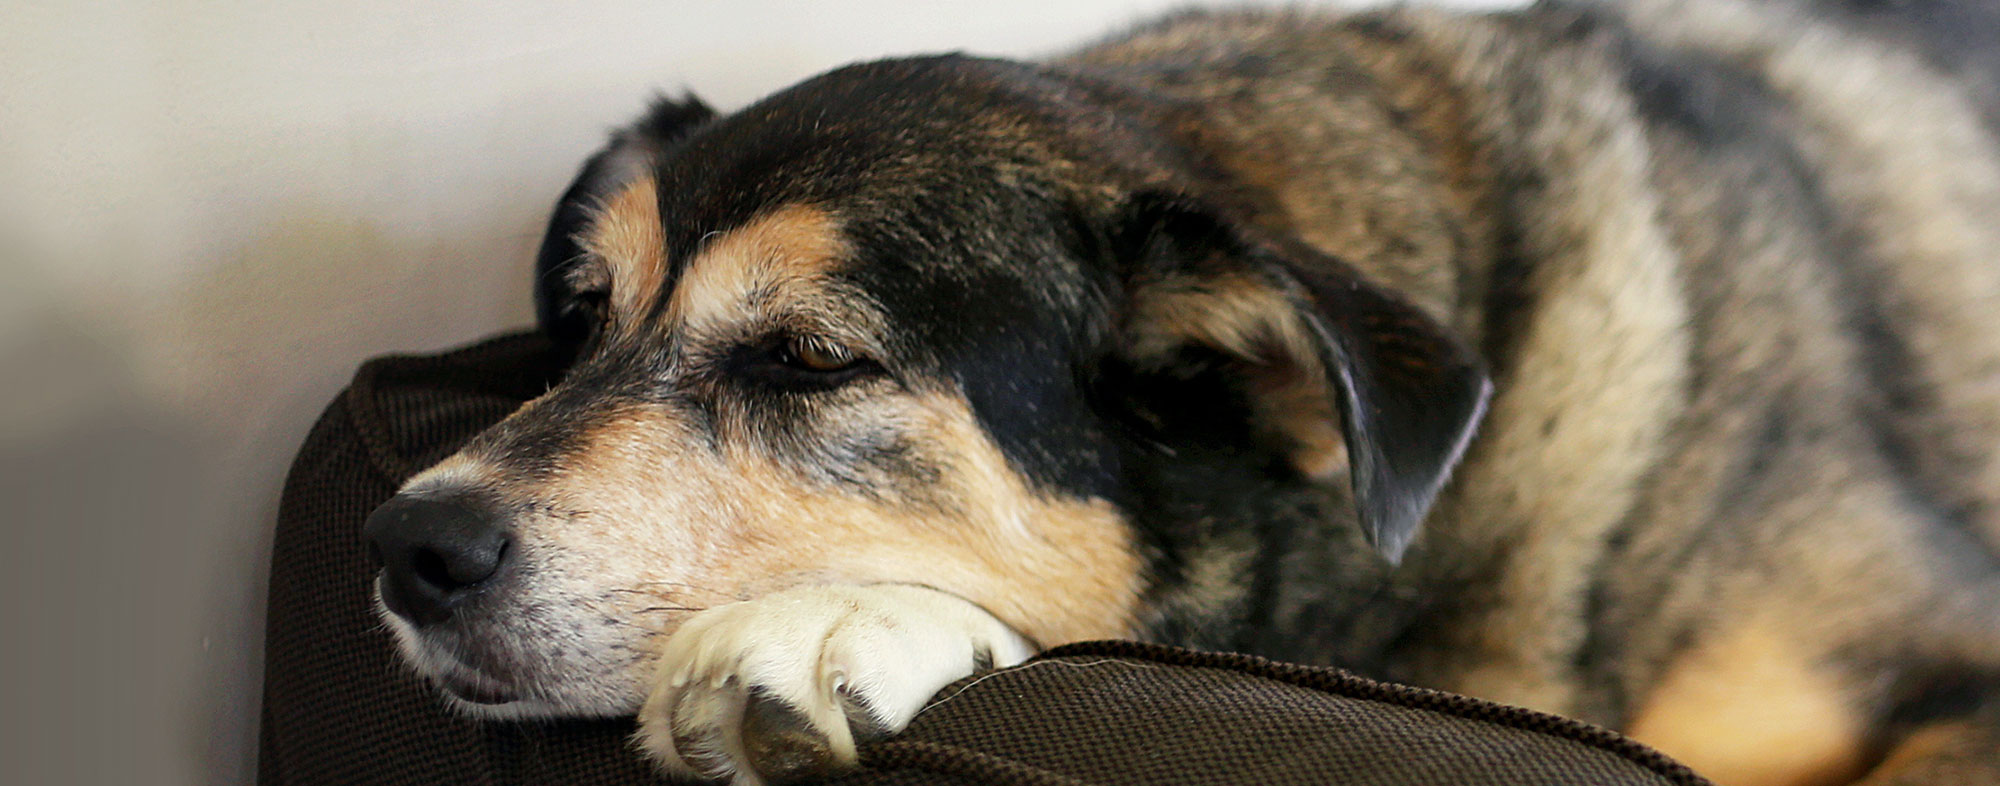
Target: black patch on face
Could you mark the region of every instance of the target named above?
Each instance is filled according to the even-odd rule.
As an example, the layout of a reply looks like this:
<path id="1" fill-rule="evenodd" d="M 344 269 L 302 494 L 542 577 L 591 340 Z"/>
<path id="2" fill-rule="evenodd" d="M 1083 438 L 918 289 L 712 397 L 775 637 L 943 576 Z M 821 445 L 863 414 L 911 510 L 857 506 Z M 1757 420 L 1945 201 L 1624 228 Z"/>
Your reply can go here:
<path id="1" fill-rule="evenodd" d="M 1118 471 L 1090 397 L 1090 354 L 1098 350 L 1092 309 L 1094 289 L 1083 282 L 1073 245 L 1051 230 L 1065 226 L 1055 216 L 1034 214 L 1039 206 L 1024 197 L 1009 205 L 990 197 L 980 212 L 946 217 L 976 224 L 985 230 L 975 237 L 911 217 L 887 227 L 857 226 L 856 244 L 863 254 L 853 276 L 877 296 L 896 328 L 894 353 L 917 374 L 945 381 L 961 391 L 984 432 L 1030 482 L 1075 496 L 1117 498 Z"/>

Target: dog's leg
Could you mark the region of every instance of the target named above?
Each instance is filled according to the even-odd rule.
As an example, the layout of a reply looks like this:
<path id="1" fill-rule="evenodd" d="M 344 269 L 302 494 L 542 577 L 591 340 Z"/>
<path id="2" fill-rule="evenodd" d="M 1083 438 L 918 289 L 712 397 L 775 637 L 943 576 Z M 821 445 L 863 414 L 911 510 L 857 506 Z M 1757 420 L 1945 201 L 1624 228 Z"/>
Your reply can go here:
<path id="1" fill-rule="evenodd" d="M 703 611 L 690 618 L 666 641 L 655 687 L 641 711 L 637 744 L 670 772 L 748 784 L 794 780 L 854 765 L 857 740 L 901 731 L 939 688 L 982 668 L 1017 664 L 1032 654 L 1030 643 L 978 606 L 952 595 L 920 586 L 884 584 L 801 587 Z"/>

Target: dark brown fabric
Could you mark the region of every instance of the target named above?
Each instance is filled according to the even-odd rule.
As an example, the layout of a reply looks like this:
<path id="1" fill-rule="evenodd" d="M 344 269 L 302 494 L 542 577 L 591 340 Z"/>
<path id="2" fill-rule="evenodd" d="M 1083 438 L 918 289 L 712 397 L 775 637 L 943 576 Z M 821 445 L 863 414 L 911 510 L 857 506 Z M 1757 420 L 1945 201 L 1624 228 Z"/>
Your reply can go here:
<path id="1" fill-rule="evenodd" d="M 840 783 L 875 784 L 887 773 L 976 773 L 973 782 L 1128 784 L 1464 784 L 1696 784 L 1704 781 L 1668 758 L 1613 732 L 1576 721 L 1449 694 L 1368 680 L 1336 669 L 1296 666 L 1244 655 L 1198 652 L 1132 642 L 1095 642 L 1059 648 L 1020 668 L 965 680 L 942 691 L 900 740 L 877 745 L 866 754 L 872 773 Z"/>
<path id="2" fill-rule="evenodd" d="M 1446 694 L 1372 682 L 1342 672 L 1124 642 L 1104 642 L 1061 648 L 1022 668 L 970 679 L 950 688 L 899 738 L 864 748 L 865 770 L 837 781 L 844 786 L 903 784 L 1443 784 L 1694 784 L 1702 781 L 1658 754 L 1598 727 Z M 284 490 L 273 558 L 259 782 L 270 786 L 325 784 L 562 784 L 600 786 L 662 782 L 627 744 L 631 722 L 476 723 L 447 715 L 435 695 L 403 666 L 369 605 L 371 571 L 358 531 L 367 513 L 409 476 L 547 388 L 560 374 L 561 354 L 539 336 L 506 336 L 442 356 L 384 358 L 367 364 L 307 436 Z"/>

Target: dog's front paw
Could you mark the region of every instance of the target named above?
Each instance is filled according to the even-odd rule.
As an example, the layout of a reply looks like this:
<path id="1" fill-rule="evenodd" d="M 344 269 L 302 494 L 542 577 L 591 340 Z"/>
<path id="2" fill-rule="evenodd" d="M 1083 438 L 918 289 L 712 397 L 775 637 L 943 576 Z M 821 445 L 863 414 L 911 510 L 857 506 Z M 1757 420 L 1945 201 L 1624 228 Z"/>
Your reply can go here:
<path id="1" fill-rule="evenodd" d="M 699 612 L 666 641 L 656 685 L 641 711 L 638 744 L 670 772 L 746 784 L 788 781 L 844 769 L 856 763 L 856 741 L 901 731 L 940 687 L 983 668 L 1016 664 L 1032 654 L 1029 643 L 981 608 L 953 595 L 911 585 L 829 585 L 796 588 Z"/>

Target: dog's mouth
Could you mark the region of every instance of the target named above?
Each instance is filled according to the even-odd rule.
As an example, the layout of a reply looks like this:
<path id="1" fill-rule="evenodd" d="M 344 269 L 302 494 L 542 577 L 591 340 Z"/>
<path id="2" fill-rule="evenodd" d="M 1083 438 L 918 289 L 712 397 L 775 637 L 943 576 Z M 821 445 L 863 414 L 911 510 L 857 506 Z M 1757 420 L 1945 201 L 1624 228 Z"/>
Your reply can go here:
<path id="1" fill-rule="evenodd" d="M 627 678 L 626 660 L 601 657 L 551 663 L 536 660 L 542 656 L 509 631 L 496 631 L 479 624 L 453 624 L 420 629 L 388 610 L 377 596 L 377 611 L 393 636 L 404 663 L 433 688 L 449 709 L 480 719 L 501 720 L 553 717 L 608 717 L 635 711 L 644 693 Z M 516 617 L 516 626 L 533 629 L 556 627 L 547 621 Z M 604 652 L 621 652 L 622 641 L 602 646 Z M 540 668 L 524 668 L 522 664 L 534 664 Z"/>
<path id="2" fill-rule="evenodd" d="M 505 680 L 490 676 L 455 659 L 433 653 L 430 657 L 420 659 L 427 668 L 420 669 L 438 689 L 450 698 L 471 705 L 494 707 L 516 703 L 525 698 L 525 693 L 513 687 Z"/>
<path id="3" fill-rule="evenodd" d="M 396 634 L 406 658 L 420 673 L 449 698 L 471 705 L 482 707 L 496 707 L 521 701 L 523 694 L 499 679 L 489 676 L 473 668 L 425 643 L 422 636 L 399 617 L 389 612 L 378 594 L 374 605 Z"/>
<path id="4" fill-rule="evenodd" d="M 518 692 L 480 676 L 457 673 L 447 673 L 433 676 L 432 680 L 441 690 L 452 698 L 472 704 L 492 706 L 514 703 L 522 697 Z"/>

